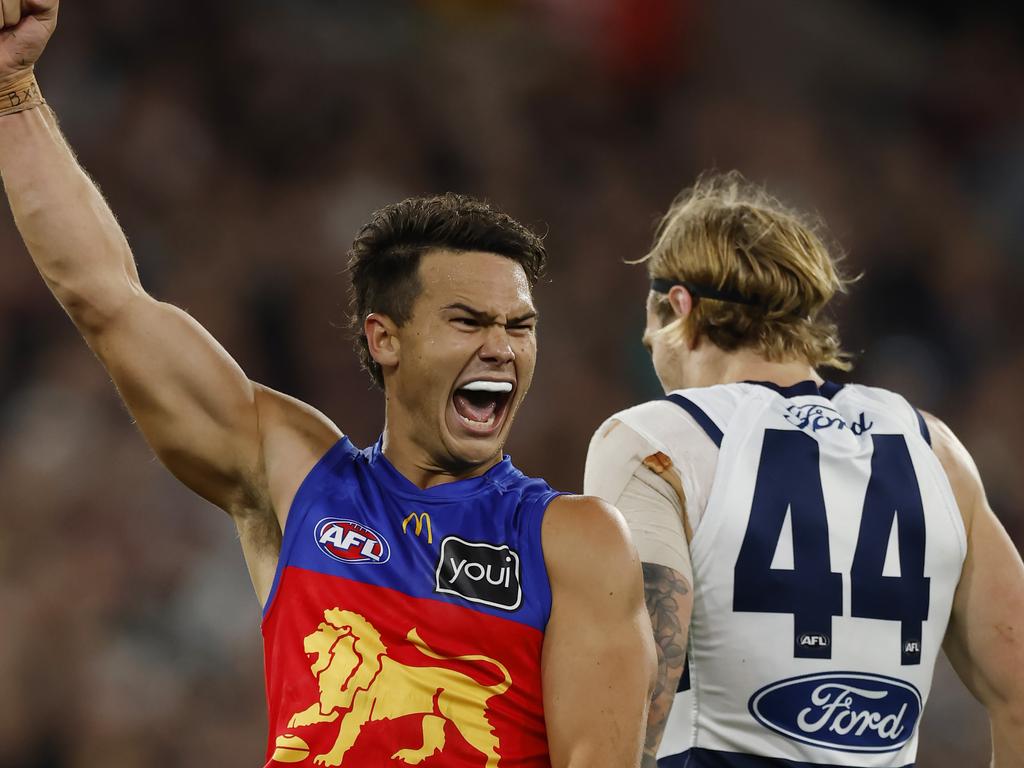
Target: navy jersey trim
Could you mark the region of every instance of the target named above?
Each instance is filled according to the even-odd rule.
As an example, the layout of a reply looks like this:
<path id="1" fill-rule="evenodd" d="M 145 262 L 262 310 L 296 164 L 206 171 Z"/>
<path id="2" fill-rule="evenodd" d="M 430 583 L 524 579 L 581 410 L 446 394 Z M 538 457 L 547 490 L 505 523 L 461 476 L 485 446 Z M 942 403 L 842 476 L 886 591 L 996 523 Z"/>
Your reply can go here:
<path id="1" fill-rule="evenodd" d="M 322 456 L 302 481 L 291 504 L 286 522 L 274 580 L 263 609 L 263 622 L 267 619 L 274 604 L 282 576 L 287 565 L 290 555 L 309 506 L 309 498 L 320 485 L 319 480 L 325 475 L 331 472 L 344 459 L 352 459 L 358 452 L 349 439 L 344 435 Z"/>
<path id="2" fill-rule="evenodd" d="M 932 443 L 929 429 L 922 413 L 918 409 L 914 408 L 914 411 L 917 417 L 919 428 L 922 436 L 927 443 L 931 446 Z"/>
<path id="3" fill-rule="evenodd" d="M 838 766 L 831 764 L 800 762 L 777 758 L 771 758 L 695 747 L 687 752 L 662 758 L 657 761 L 658 768 L 853 768 L 850 766 Z M 915 768 L 912 763 L 900 768 Z"/>
<path id="4" fill-rule="evenodd" d="M 786 398 L 801 396 L 819 396 L 831 400 L 843 389 L 845 385 L 830 381 L 824 381 L 820 386 L 810 380 L 802 381 L 787 387 L 781 386 L 773 382 L 749 380 L 744 383 L 765 387 L 774 391 Z"/>
<path id="5" fill-rule="evenodd" d="M 691 751 L 687 750 L 687 751 L 673 755 L 664 757 L 657 760 L 657 768 L 686 768 L 688 757 Z"/>
<path id="6" fill-rule="evenodd" d="M 825 381 L 820 387 L 819 389 L 822 396 L 830 400 L 834 398 L 836 394 L 843 389 L 845 385 L 843 384 L 830 381 Z"/>
<path id="7" fill-rule="evenodd" d="M 690 671 L 689 652 L 688 649 L 684 653 L 684 664 L 683 671 L 676 689 L 676 693 L 684 692 L 690 690 L 692 686 Z"/>
<path id="8" fill-rule="evenodd" d="M 666 396 L 664 399 L 674 403 L 689 413 L 708 436 L 715 444 L 720 448 L 723 437 L 723 433 L 710 417 L 695 403 L 691 400 L 682 395 L 673 393 Z"/>

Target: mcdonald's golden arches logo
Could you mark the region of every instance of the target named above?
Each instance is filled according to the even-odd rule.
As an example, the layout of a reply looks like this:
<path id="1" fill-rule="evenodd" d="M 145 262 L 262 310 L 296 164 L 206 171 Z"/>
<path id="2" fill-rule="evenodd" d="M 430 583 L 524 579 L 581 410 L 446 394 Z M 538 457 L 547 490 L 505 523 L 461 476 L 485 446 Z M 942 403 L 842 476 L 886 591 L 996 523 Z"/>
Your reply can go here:
<path id="1" fill-rule="evenodd" d="M 429 515 L 426 511 L 418 513 L 414 512 L 408 515 L 402 522 L 403 533 L 406 533 L 410 522 L 415 521 L 414 530 L 414 535 L 420 536 L 424 528 L 426 529 L 428 543 L 432 545 L 432 533 L 431 520 Z"/>

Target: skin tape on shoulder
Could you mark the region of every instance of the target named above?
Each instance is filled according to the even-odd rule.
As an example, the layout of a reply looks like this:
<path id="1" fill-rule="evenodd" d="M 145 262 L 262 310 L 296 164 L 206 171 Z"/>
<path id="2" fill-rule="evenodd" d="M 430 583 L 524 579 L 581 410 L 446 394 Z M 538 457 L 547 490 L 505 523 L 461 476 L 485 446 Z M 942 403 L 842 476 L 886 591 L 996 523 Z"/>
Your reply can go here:
<path id="1" fill-rule="evenodd" d="M 641 466 L 628 484 L 619 501 L 619 508 L 625 518 L 642 562 L 666 566 L 675 570 L 692 583 L 692 568 L 689 547 L 683 529 L 681 511 L 673 490 L 662 478 Z"/>
<path id="2" fill-rule="evenodd" d="M 626 486 L 643 460 L 651 451 L 645 439 L 623 423 L 613 420 L 602 425 L 592 438 L 587 456 L 584 480 L 584 493 L 601 498 L 611 504 L 616 505 Z"/>
<path id="3" fill-rule="evenodd" d="M 643 458 L 643 466 L 659 477 L 670 487 L 679 503 L 679 514 L 682 521 L 687 543 L 693 540 L 693 531 L 687 512 L 686 494 L 683 489 L 682 481 L 670 458 L 664 453 L 660 451 Z"/>
<path id="4" fill-rule="evenodd" d="M 655 450 L 647 440 L 626 425 L 614 421 L 603 426 L 594 437 L 588 454 L 584 492 L 601 497 L 618 508 L 626 521 L 642 561 L 673 568 L 690 581 L 692 577 L 687 535 L 684 529 L 681 489 L 666 479 L 666 475 L 676 476 L 666 455 Z"/>

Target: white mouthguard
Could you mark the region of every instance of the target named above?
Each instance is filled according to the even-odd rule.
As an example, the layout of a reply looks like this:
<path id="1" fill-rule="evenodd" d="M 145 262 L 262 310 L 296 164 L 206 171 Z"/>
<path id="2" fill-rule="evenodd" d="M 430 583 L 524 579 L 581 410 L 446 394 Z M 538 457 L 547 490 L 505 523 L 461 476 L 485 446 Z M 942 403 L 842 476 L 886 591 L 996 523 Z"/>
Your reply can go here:
<path id="1" fill-rule="evenodd" d="M 509 382 L 504 382 L 484 381 L 473 381 L 463 385 L 460 389 L 471 391 L 498 392 L 511 392 L 514 386 Z"/>

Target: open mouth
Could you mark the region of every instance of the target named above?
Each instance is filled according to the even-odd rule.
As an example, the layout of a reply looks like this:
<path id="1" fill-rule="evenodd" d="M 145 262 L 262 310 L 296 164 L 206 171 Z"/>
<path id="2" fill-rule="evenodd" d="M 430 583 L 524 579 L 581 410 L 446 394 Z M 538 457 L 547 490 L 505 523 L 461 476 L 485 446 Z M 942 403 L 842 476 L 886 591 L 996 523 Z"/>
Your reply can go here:
<path id="1" fill-rule="evenodd" d="M 452 398 L 453 407 L 458 420 L 465 429 L 476 434 L 487 435 L 497 430 L 503 419 L 512 396 L 513 386 L 511 382 L 501 382 L 479 380 L 468 382 L 456 390 Z"/>

